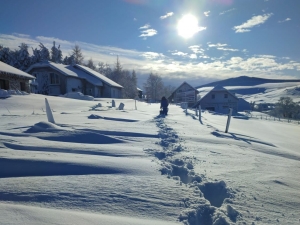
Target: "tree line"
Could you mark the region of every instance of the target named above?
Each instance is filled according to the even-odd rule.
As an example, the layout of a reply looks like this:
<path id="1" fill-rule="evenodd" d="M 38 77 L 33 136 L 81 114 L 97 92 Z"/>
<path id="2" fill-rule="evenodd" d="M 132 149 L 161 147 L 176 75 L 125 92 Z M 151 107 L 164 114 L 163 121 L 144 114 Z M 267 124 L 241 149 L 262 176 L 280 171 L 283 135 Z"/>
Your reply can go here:
<path id="1" fill-rule="evenodd" d="M 298 103 L 294 102 L 292 98 L 290 97 L 281 97 L 275 105 L 274 109 L 270 111 L 270 115 L 276 117 L 278 117 L 290 119 L 300 119 L 300 106 L 298 101 Z"/>
<path id="2" fill-rule="evenodd" d="M 54 41 L 50 50 L 43 44 L 40 42 L 38 48 L 32 48 L 32 55 L 29 54 L 29 46 L 22 42 L 17 50 L 12 50 L 7 47 L 0 45 L 0 61 L 1 61 L 23 71 L 25 71 L 32 65 L 36 63 L 48 61 L 68 65 L 72 65 L 77 64 L 86 66 L 104 75 L 115 82 L 123 86 L 123 98 L 136 98 L 138 94 L 137 89 L 137 75 L 135 70 L 130 71 L 130 70 L 123 69 L 118 56 L 117 55 L 117 60 L 113 68 L 108 64 L 99 61 L 96 65 L 91 57 L 85 64 L 83 53 L 81 49 L 78 45 L 73 46 L 71 53 L 64 58 L 59 44 L 58 47 Z M 152 102 L 157 101 L 163 96 L 168 97 L 175 88 L 170 86 L 165 86 L 160 75 L 151 73 L 144 84 L 144 88 L 143 93 L 147 100 Z"/>

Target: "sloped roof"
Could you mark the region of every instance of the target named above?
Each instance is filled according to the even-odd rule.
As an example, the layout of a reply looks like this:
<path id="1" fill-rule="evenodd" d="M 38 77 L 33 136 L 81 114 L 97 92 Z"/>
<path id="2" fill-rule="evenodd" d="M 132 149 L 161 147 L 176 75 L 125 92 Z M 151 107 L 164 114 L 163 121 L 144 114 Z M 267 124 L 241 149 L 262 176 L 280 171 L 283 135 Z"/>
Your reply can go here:
<path id="1" fill-rule="evenodd" d="M 197 101 L 193 107 L 194 107 L 198 106 L 203 99 L 212 92 L 224 91 L 228 92 L 228 94 L 232 95 L 232 96 L 238 100 L 239 100 L 239 98 L 235 96 L 232 92 L 228 91 L 227 89 L 220 85 L 218 85 L 214 87 L 207 93 L 198 101 Z"/>
<path id="2" fill-rule="evenodd" d="M 195 88 L 186 82 L 184 81 L 181 85 L 176 88 L 168 98 L 170 98 L 182 85 L 186 84 L 195 90 L 198 95 L 199 91 Z"/>
<path id="3" fill-rule="evenodd" d="M 0 61 L 0 73 L 14 74 L 15 75 L 23 77 L 30 79 L 35 79 L 35 77 L 27 73 L 20 70 L 5 63 Z"/>
<path id="4" fill-rule="evenodd" d="M 27 70 L 28 72 L 35 68 L 39 68 L 48 67 L 48 66 L 57 71 L 67 76 L 75 77 L 87 80 L 89 82 L 97 86 L 103 86 L 102 80 L 97 77 L 92 76 L 85 72 L 74 67 L 75 66 L 69 65 L 59 64 L 51 62 L 43 62 L 41 63 L 37 63 L 33 65 Z"/>
<path id="5" fill-rule="evenodd" d="M 80 65 L 76 64 L 75 66 L 74 64 L 74 67 L 86 72 L 100 79 L 104 82 L 111 86 L 120 88 L 124 88 L 122 86 L 115 82 L 103 75 L 87 67 Z"/>

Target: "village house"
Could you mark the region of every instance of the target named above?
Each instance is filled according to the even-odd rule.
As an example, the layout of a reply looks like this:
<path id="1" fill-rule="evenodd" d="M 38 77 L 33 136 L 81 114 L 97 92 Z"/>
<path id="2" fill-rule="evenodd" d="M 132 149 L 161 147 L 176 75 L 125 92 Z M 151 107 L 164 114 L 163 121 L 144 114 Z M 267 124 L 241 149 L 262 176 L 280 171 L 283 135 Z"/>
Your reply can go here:
<path id="1" fill-rule="evenodd" d="M 179 87 L 174 90 L 172 94 L 168 97 L 169 102 L 177 104 L 178 103 L 187 103 L 188 106 L 192 106 L 196 103 L 197 99 L 197 94 L 198 96 L 199 91 L 190 85 L 186 82 L 183 82 Z"/>
<path id="2" fill-rule="evenodd" d="M 199 107 L 200 104 L 201 108 L 202 109 L 203 109 L 220 113 L 226 114 L 229 112 L 229 108 L 233 108 L 233 113 L 237 113 L 238 109 L 238 105 L 239 99 L 232 93 L 223 87 L 219 85 L 217 85 L 211 90 L 194 105 L 194 107 Z"/>
<path id="3" fill-rule="evenodd" d="M 23 91 L 30 93 L 30 88 L 29 81 L 34 79 L 35 77 L 27 73 L 13 67 L 7 64 L 0 61 L 0 89 L 6 90 Z"/>
<path id="4" fill-rule="evenodd" d="M 69 92 L 80 92 L 85 95 L 89 95 L 94 97 L 113 98 L 122 98 L 122 91 L 123 87 L 105 76 L 87 67 L 78 64 L 72 65 L 67 65 L 59 64 L 51 62 L 43 62 L 41 63 L 37 63 L 31 66 L 27 71 L 29 73 L 34 76 L 35 80 L 37 84 L 35 93 L 50 95 L 56 95 L 56 96 L 65 94 Z"/>

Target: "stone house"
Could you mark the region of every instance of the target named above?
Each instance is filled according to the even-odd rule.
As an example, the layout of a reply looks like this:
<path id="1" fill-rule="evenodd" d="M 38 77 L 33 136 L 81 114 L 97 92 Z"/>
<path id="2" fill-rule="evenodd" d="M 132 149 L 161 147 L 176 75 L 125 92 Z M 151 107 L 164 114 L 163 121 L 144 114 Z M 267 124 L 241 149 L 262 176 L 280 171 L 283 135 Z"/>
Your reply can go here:
<path id="1" fill-rule="evenodd" d="M 35 77 L 29 74 L 11 66 L 5 63 L 0 61 L 0 89 L 8 90 L 23 91 L 30 93 L 30 88 L 29 81 L 34 79 Z"/>

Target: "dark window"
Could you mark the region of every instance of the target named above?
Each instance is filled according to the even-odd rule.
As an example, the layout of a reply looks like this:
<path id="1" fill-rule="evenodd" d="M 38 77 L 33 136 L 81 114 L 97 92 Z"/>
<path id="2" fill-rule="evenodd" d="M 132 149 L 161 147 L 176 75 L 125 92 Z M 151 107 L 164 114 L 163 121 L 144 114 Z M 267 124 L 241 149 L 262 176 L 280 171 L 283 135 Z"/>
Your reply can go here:
<path id="1" fill-rule="evenodd" d="M 224 94 L 224 98 L 228 98 L 228 94 Z"/>
<path id="2" fill-rule="evenodd" d="M 212 94 L 212 99 L 215 99 L 215 94 Z"/>
<path id="3" fill-rule="evenodd" d="M 51 73 L 50 74 L 50 84 L 59 84 L 59 76 L 57 74 Z"/>

